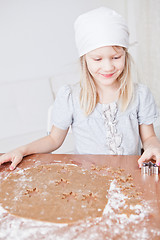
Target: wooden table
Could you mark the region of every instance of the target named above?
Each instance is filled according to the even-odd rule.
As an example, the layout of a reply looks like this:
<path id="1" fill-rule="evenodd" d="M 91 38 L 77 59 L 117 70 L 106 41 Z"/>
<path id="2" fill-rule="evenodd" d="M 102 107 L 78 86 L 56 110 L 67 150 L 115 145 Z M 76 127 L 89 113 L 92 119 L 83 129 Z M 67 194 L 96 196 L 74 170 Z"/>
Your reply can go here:
<path id="1" fill-rule="evenodd" d="M 104 217 L 93 221 L 89 220 L 75 224 L 58 226 L 52 223 L 48 223 L 20 218 L 11 215 L 0 207 L 0 239 L 10 240 L 11 239 L 32 239 L 55 239 L 66 239 L 64 240 L 73 239 L 97 239 L 138 239 L 160 239 L 160 188 L 159 175 L 143 175 L 138 167 L 137 161 L 140 156 L 117 156 L 95 155 L 49 154 L 36 154 L 24 158 L 15 171 L 33 166 L 37 166 L 43 164 L 57 163 L 74 164 L 86 169 L 90 169 L 92 165 L 98 166 L 99 167 L 104 165 L 108 167 L 124 169 L 126 174 L 131 174 L 134 183 L 138 191 L 142 193 L 142 197 L 145 202 L 150 208 L 150 212 L 148 216 L 138 222 L 129 219 L 124 221 L 123 217 L 112 220 L 112 213 L 111 213 Z M 0 166 L 0 181 L 10 173 L 9 167 L 9 163 Z"/>

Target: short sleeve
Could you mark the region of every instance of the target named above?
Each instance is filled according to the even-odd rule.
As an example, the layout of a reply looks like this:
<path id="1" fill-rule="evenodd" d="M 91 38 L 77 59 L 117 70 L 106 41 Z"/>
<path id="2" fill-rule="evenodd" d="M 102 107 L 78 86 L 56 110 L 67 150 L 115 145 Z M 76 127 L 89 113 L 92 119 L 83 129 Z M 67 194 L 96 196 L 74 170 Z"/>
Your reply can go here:
<path id="1" fill-rule="evenodd" d="M 147 86 L 143 85 L 139 85 L 138 92 L 139 102 L 138 117 L 138 121 L 139 125 L 144 124 L 148 125 L 153 123 L 156 119 L 158 117 L 158 113 L 157 106 L 156 106 L 154 98 L 151 92 Z"/>
<path id="2" fill-rule="evenodd" d="M 68 85 L 66 85 L 61 88 L 60 89 L 57 94 L 56 97 L 55 101 L 53 105 L 52 116 L 52 124 L 57 127 L 61 129 L 65 130 L 72 124 L 73 114 L 73 109 L 72 92 L 71 87 Z"/>

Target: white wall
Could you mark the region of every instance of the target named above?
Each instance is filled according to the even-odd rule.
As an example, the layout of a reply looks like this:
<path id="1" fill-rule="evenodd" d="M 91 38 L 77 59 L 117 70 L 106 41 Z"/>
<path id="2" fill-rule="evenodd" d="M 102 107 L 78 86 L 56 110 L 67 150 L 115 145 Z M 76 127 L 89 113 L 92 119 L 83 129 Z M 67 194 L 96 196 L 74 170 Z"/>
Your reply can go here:
<path id="1" fill-rule="evenodd" d="M 113 0 L 55 0 L 0 0 L 0 111 L 1 115 L 0 120 L 0 140 L 5 140 L 5 143 L 14 137 L 18 137 L 25 134 L 33 135 L 34 132 L 45 132 L 47 119 L 47 112 L 48 108 L 53 101 L 51 83 L 55 93 L 60 86 L 67 82 L 75 82 L 79 80 L 79 75 L 78 58 L 74 40 L 74 36 L 73 23 L 78 15 L 88 10 L 101 6 L 113 7 L 123 15 L 125 12 L 125 1 Z M 0 152 L 3 152 L 3 144 L 1 144 Z M 14 141 L 12 141 L 11 148 L 14 147 Z"/>
<path id="2" fill-rule="evenodd" d="M 133 42 L 136 38 L 136 30 L 134 8 L 134 0 L 0 0 L 0 111 L 1 115 L 0 120 L 0 152 L 7 151 L 11 148 L 24 143 L 20 137 L 29 134 L 25 141 L 31 140 L 33 136 L 40 136 L 46 132 L 47 112 L 48 108 L 53 101 L 53 97 L 52 90 L 55 94 L 59 87 L 64 84 L 79 81 L 79 72 L 78 57 L 74 40 L 74 35 L 73 24 L 77 16 L 82 13 L 100 6 L 105 6 L 113 8 L 125 17 L 128 22 L 131 33 L 131 41 Z M 136 48 L 130 50 L 136 59 Z M 1 144 L 5 141 L 5 147 Z M 7 141 L 9 145 L 6 147 Z M 17 141 L 18 137 L 21 140 Z"/>
<path id="3" fill-rule="evenodd" d="M 110 0 L 109 1 L 103 0 L 80 0 L 76 1 L 72 0 L 7 0 L 0 0 L 0 27 L 1 31 L 0 46 L 0 64 L 1 68 L 0 75 L 0 82 L 6 83 L 6 81 L 11 82 L 19 80 L 23 81 L 29 79 L 40 78 L 52 75 L 62 71 L 64 66 L 73 63 L 77 58 L 77 52 L 75 46 L 73 24 L 76 17 L 81 13 L 99 6 L 103 5 L 116 7 L 120 13 L 124 13 L 124 0 Z"/>

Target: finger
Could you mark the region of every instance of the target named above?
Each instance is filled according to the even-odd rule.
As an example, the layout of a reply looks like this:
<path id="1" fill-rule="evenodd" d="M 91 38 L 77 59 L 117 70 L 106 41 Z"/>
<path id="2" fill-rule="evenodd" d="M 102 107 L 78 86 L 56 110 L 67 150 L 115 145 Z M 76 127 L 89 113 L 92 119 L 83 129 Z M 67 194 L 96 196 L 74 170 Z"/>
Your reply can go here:
<path id="1" fill-rule="evenodd" d="M 159 166 L 160 166 L 160 156 L 156 158 L 156 165 Z"/>
<path id="2" fill-rule="evenodd" d="M 140 169 L 142 167 L 142 163 L 146 161 L 147 160 L 148 160 L 152 157 L 152 153 L 147 151 L 145 151 L 139 159 L 138 161 L 139 167 Z"/>
<path id="3" fill-rule="evenodd" d="M 157 160 L 156 163 L 157 166 L 160 166 L 160 160 Z"/>
<path id="4" fill-rule="evenodd" d="M 8 154 L 3 154 L 0 158 L 0 165 L 6 162 L 8 162 L 12 160 L 12 157 Z"/>
<path id="5" fill-rule="evenodd" d="M 160 166 L 160 155 L 159 148 L 156 152 L 155 150 L 153 157 L 152 155 L 152 159 L 156 161 L 156 165 L 159 166 Z"/>
<path id="6" fill-rule="evenodd" d="M 22 158 L 18 156 L 15 156 L 13 160 L 12 159 L 12 164 L 10 166 L 10 170 L 14 170 L 19 163 L 21 162 Z"/>

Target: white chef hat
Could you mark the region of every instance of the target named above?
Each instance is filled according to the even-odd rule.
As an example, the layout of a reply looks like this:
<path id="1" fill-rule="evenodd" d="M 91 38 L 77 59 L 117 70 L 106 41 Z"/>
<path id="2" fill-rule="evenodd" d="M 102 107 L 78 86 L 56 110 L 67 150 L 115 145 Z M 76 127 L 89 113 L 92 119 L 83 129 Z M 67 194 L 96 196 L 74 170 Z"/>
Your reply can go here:
<path id="1" fill-rule="evenodd" d="M 105 7 L 101 7 L 96 9 L 95 9 L 81 15 L 77 18 L 74 24 L 75 34 L 76 45 L 78 50 L 79 56 L 81 56 L 97 48 L 105 46 L 121 46 L 127 48 L 128 48 L 129 42 L 129 35 L 128 28 L 123 17 L 113 10 Z"/>

